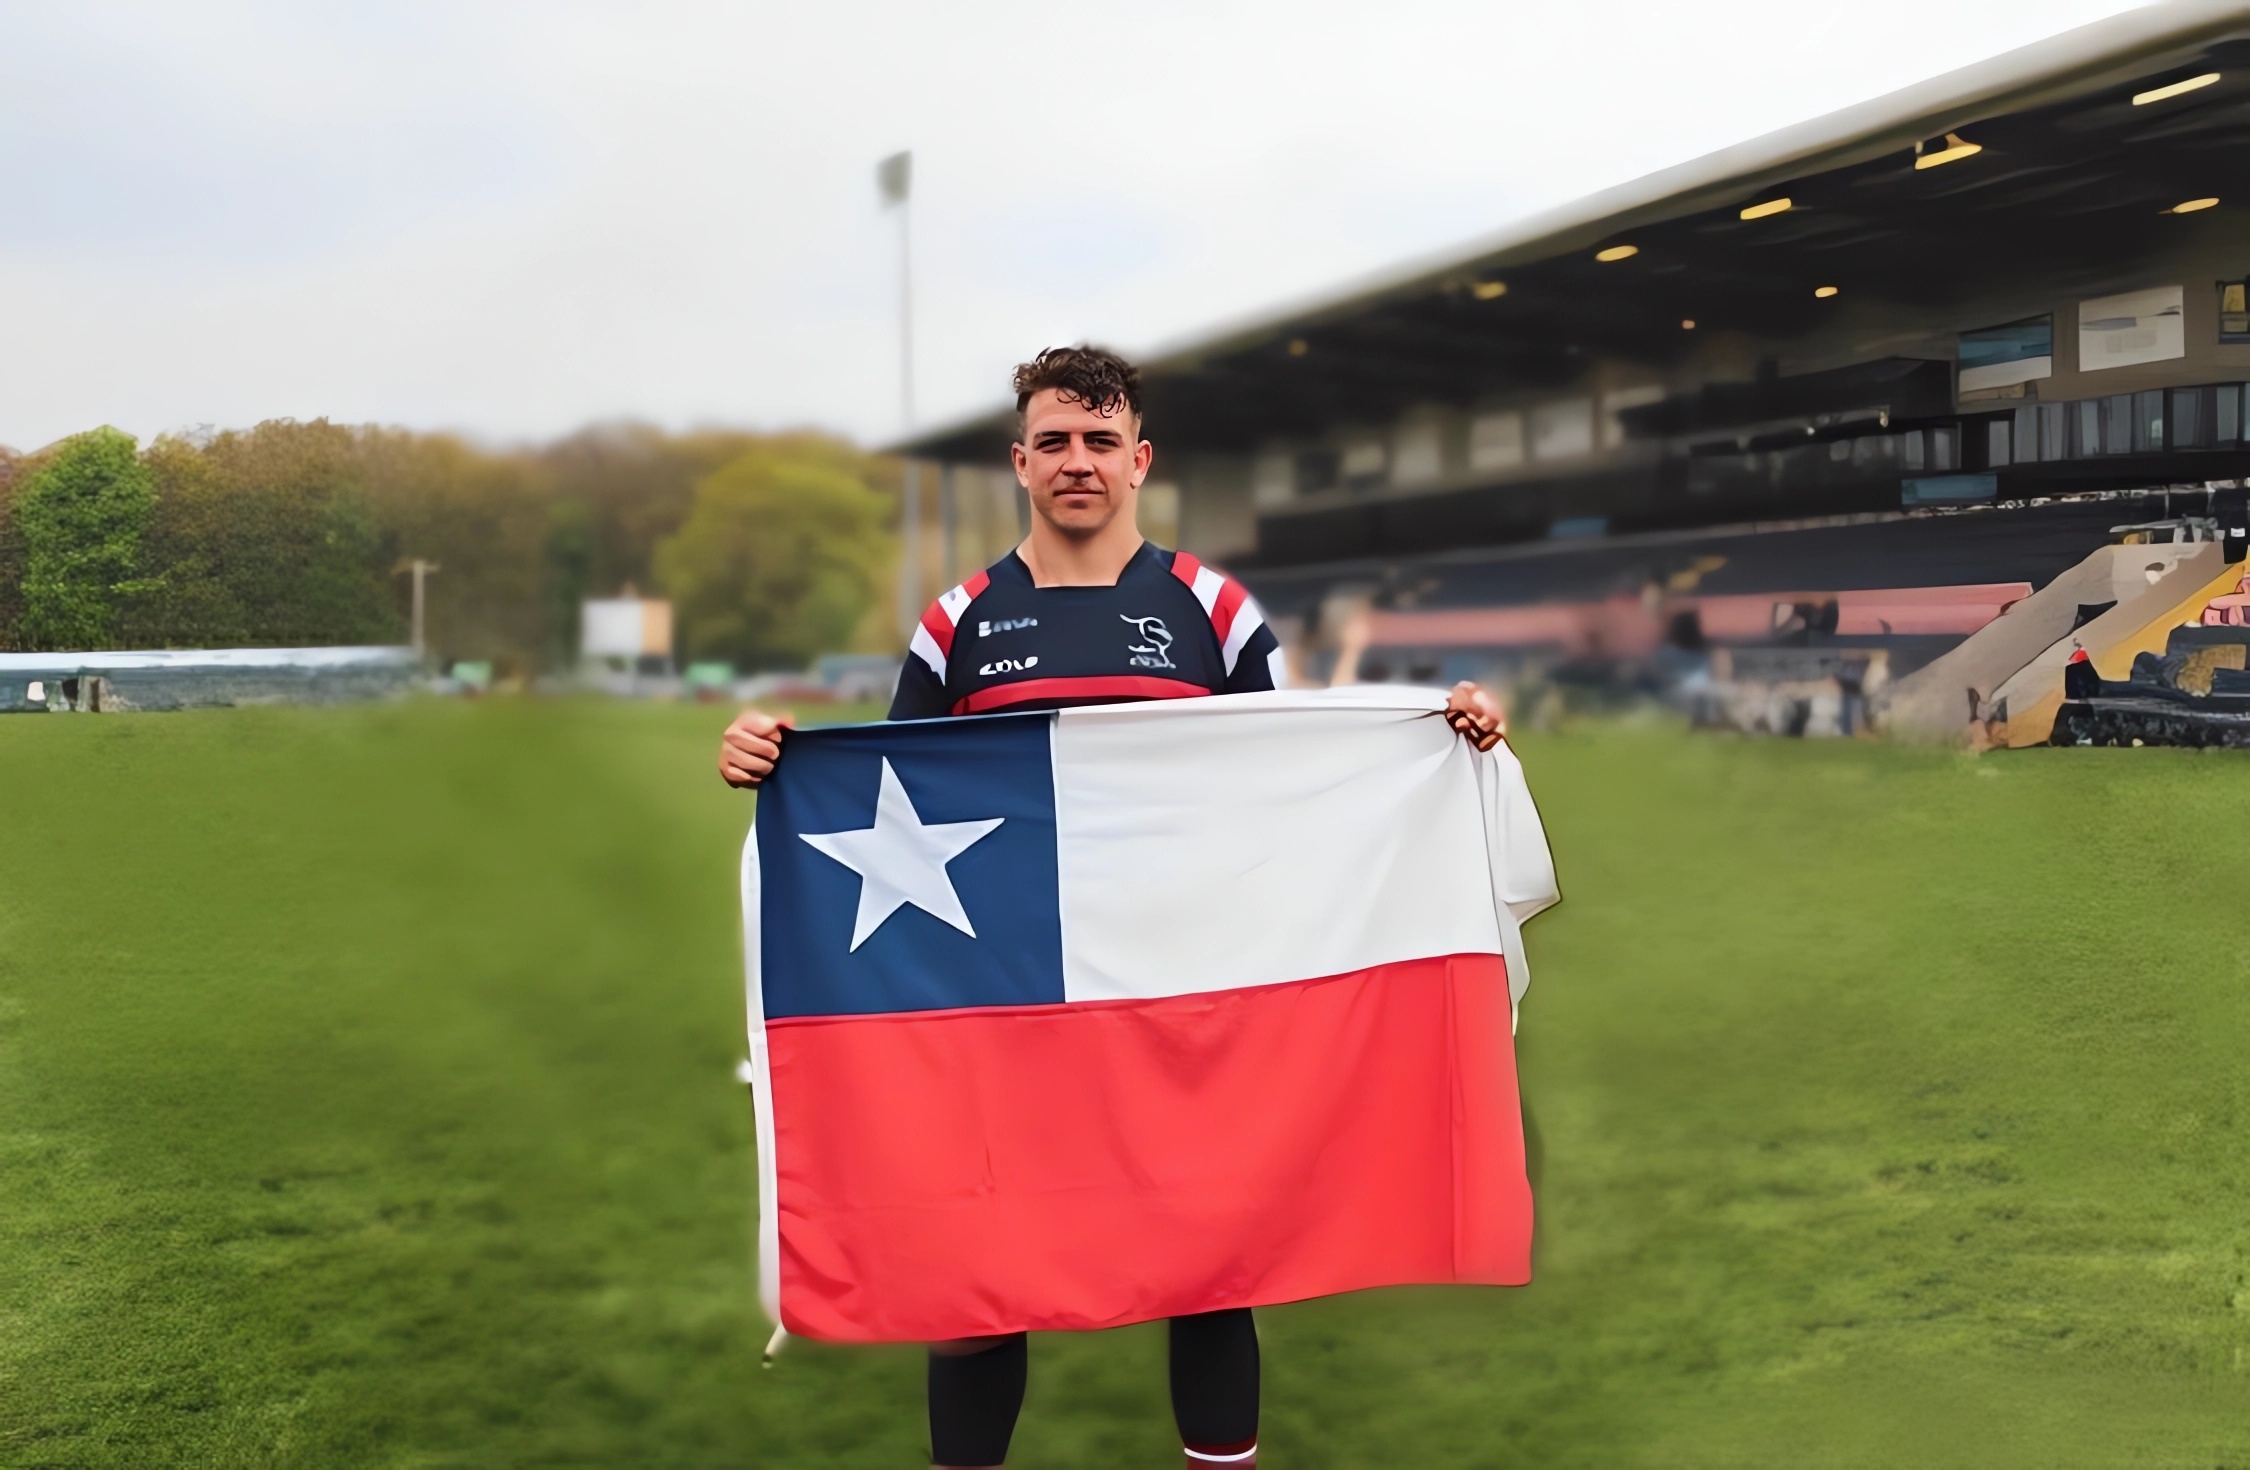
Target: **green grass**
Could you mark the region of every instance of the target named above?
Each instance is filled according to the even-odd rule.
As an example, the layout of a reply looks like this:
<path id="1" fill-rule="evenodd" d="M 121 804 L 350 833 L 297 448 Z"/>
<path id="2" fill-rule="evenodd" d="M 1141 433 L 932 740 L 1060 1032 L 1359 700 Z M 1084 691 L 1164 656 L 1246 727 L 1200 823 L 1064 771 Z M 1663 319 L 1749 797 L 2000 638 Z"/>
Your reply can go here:
<path id="1" fill-rule="evenodd" d="M 732 867 L 749 808 L 710 774 L 715 710 L 502 702 L 0 722 L 0 1465 L 913 1466 L 924 1451 L 917 1353 L 799 1345 L 765 1373 L 752 1278 L 752 1126 L 731 1066 L 742 1051 Z M 1747 743 L 1610 727 L 1527 740 L 1522 751 L 1552 830 L 1568 901 L 1538 923 L 1520 1047 L 1541 1153 L 1539 1277 L 1530 1289 L 1379 1292 L 1262 1313 L 1272 1466 L 2250 1466 L 2250 994 L 2241 835 L 2250 825 L 2250 765 L 2235 755 L 2047 750 L 1984 759 L 1838 743 Z M 1017 1466 L 1174 1464 L 1156 1329 L 1038 1340 Z"/>

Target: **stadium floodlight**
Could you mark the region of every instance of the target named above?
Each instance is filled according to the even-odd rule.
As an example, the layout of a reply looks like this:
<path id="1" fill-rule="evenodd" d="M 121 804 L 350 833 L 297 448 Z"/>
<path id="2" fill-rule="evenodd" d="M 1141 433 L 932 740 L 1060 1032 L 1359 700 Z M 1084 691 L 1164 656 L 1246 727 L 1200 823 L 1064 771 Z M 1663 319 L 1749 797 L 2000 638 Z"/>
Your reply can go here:
<path id="1" fill-rule="evenodd" d="M 2217 197 L 2203 197 L 2182 202 L 2165 212 L 2176 215 L 2194 213 L 2216 207 L 2220 201 Z"/>
<path id="2" fill-rule="evenodd" d="M 1813 294 L 1818 299 L 1827 299 L 1837 296 L 1840 291 L 1839 287 L 1832 285 L 1823 285 L 1815 289 Z"/>
<path id="3" fill-rule="evenodd" d="M 1749 221 L 1787 212 L 1793 208 L 1793 200 L 1788 197 L 1781 197 L 1742 208 L 1739 214 L 1740 220 Z"/>
<path id="4" fill-rule="evenodd" d="M 906 149 L 880 159 L 875 172 L 882 206 L 896 209 L 899 225 L 899 301 L 900 401 L 902 430 L 911 432 L 914 422 L 910 216 L 912 152 Z M 899 574 L 898 617 L 902 636 L 910 636 L 919 619 L 916 611 L 921 605 L 920 571 L 921 561 L 920 462 L 908 455 L 902 465 L 901 508 L 902 551 Z"/>
<path id="5" fill-rule="evenodd" d="M 1691 331 L 1696 329 L 1696 323 L 1694 319 L 1682 319 L 1680 325 L 1682 330 Z"/>
<path id="6" fill-rule="evenodd" d="M 1470 289 L 1475 299 L 1482 301 L 1497 299 L 1505 295 L 1509 288 L 1504 280 L 1479 280 L 1471 282 Z"/>
<path id="7" fill-rule="evenodd" d="M 1606 248 L 1597 252 L 1595 258 L 1598 262 L 1609 263 L 1620 261 L 1639 254 L 1639 247 L 1627 243 Z"/>
<path id="8" fill-rule="evenodd" d="M 1926 145 L 1918 144 L 1914 168 L 1919 171 L 1967 158 L 1983 151 L 1982 146 L 1962 139 L 1958 134 L 1949 132 L 1944 137 L 1945 147 L 1935 152 L 1924 151 Z"/>
<path id="9" fill-rule="evenodd" d="M 2132 98 L 2132 105 L 2138 107 L 2166 100 L 2195 91 L 2220 81 L 2221 73 L 2210 72 L 2136 94 Z"/>

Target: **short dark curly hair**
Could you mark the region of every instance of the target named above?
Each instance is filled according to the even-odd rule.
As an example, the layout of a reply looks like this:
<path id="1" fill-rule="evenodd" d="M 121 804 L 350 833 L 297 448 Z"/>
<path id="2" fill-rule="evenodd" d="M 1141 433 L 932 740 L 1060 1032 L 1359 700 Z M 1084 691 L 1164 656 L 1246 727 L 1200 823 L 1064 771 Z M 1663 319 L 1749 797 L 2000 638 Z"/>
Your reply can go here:
<path id="1" fill-rule="evenodd" d="M 1063 401 L 1080 403 L 1100 414 L 1112 413 L 1120 405 L 1129 410 L 1136 423 L 1142 415 L 1139 370 L 1122 356 L 1103 348 L 1083 343 L 1075 346 L 1047 348 L 1013 370 L 1019 428 L 1031 397 L 1042 390 L 1054 389 Z"/>

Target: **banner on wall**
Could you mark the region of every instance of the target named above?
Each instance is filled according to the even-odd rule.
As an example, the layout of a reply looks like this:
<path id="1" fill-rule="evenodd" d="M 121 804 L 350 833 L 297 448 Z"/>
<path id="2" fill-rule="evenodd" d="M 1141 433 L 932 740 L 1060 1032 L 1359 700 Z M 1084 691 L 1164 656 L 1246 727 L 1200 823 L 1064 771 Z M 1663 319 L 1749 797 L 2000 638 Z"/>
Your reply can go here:
<path id="1" fill-rule="evenodd" d="M 2185 354 L 2183 287 L 2174 285 L 2085 300 L 2079 304 L 2079 368 L 2084 372 L 2184 358 Z"/>
<path id="2" fill-rule="evenodd" d="M 2053 318 L 2049 314 L 1996 326 L 1961 333 L 1958 344 L 1959 390 L 1964 395 L 2004 388 L 2053 376 Z"/>

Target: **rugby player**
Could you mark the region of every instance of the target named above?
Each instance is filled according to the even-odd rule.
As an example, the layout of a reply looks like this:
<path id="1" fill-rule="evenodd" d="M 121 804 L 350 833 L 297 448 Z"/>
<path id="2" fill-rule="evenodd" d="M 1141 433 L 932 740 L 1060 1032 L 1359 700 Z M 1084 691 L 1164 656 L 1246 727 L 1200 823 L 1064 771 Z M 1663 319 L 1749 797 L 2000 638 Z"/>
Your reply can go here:
<path id="1" fill-rule="evenodd" d="M 1012 449 L 1013 467 L 1034 511 L 1027 538 L 1003 559 L 937 598 L 917 626 L 889 714 L 893 720 L 1266 690 L 1286 683 L 1278 640 L 1244 587 L 1186 552 L 1161 549 L 1141 536 L 1135 510 L 1154 452 L 1141 433 L 1141 394 L 1137 369 L 1114 353 L 1083 345 L 1045 350 L 1014 371 L 1020 434 Z M 1170 1395 L 1189 1470 L 1255 1466 L 1260 1359 L 1251 1310 L 1236 1308 L 1170 1320 Z M 1025 1391 L 1027 1337 L 1017 1334 L 930 1344 L 927 1383 L 933 1462 L 941 1470 L 1002 1465 Z M 789 717 L 746 709 L 723 734 L 719 765 L 730 785 L 754 788 L 771 773 L 782 752 Z M 1503 735 L 1501 709 L 1488 693 L 1466 681 L 1452 689 L 1445 718 L 1482 750 Z"/>

